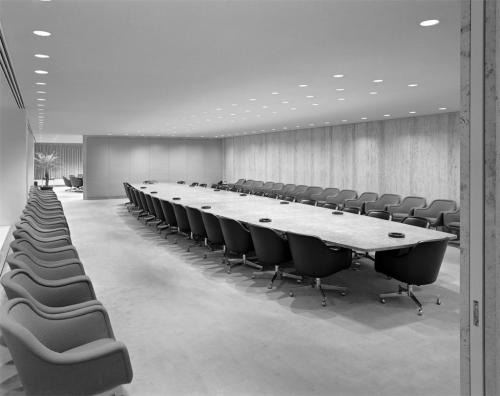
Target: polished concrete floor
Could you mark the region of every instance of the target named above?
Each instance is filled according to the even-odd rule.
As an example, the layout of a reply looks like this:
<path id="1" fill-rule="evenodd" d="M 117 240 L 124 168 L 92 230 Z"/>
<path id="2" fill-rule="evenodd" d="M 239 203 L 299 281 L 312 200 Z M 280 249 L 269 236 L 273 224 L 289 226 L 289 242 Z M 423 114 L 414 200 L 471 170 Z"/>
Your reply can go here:
<path id="1" fill-rule="evenodd" d="M 134 372 L 134 381 L 119 390 L 117 394 L 142 395 L 408 395 L 459 395 L 459 249 L 449 246 L 437 283 L 420 289 L 424 292 L 440 294 L 443 302 L 440 306 L 425 298 L 424 315 L 419 317 L 412 302 L 405 298 L 390 300 L 384 305 L 377 300 L 378 293 L 395 290 L 398 283 L 376 274 L 370 261 L 363 262 L 360 271 L 346 270 L 332 277 L 330 282 L 349 286 L 349 293 L 345 298 L 330 292 L 327 307 L 322 307 L 317 290 L 307 289 L 292 298 L 287 293 L 294 285 L 291 281 L 277 282 L 274 290 L 267 290 L 267 279 L 252 279 L 250 267 L 236 267 L 230 275 L 225 272 L 218 256 L 204 260 L 200 248 L 186 253 L 189 241 L 171 236 L 166 240 L 131 216 L 123 205 L 124 200 L 83 201 L 78 193 L 60 193 L 75 243 L 98 297 L 107 309 L 117 338 L 128 346 Z M 23 395 L 15 373 L 15 369 L 4 352 L 0 356 L 0 394 Z"/>

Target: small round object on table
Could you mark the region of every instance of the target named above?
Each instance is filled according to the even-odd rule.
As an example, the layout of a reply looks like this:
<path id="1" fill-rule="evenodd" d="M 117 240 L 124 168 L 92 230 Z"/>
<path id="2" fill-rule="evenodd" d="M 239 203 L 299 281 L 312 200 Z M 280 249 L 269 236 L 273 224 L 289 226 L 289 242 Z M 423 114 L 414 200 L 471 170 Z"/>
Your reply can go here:
<path id="1" fill-rule="evenodd" d="M 148 186 L 142 186 L 139 188 L 144 189 L 148 188 L 146 187 Z"/>
<path id="2" fill-rule="evenodd" d="M 273 221 L 269 218 L 262 218 L 258 220 L 260 221 L 259 222 L 265 223 Z"/>
<path id="3" fill-rule="evenodd" d="M 211 209 L 211 206 L 207 205 L 203 205 L 205 206 L 201 206 L 201 209 Z"/>
<path id="4" fill-rule="evenodd" d="M 333 211 L 332 214 L 335 215 L 342 215 L 345 213 L 341 211 Z"/>
<path id="5" fill-rule="evenodd" d="M 171 199 L 175 200 L 179 200 L 182 198 L 178 197 L 174 197 Z"/>
<path id="6" fill-rule="evenodd" d="M 151 191 L 150 194 L 156 194 L 159 192 L 155 191 Z"/>
<path id="7" fill-rule="evenodd" d="M 280 201 L 280 204 L 286 205 L 284 204 L 289 204 L 289 201 Z"/>
<path id="8" fill-rule="evenodd" d="M 214 189 L 213 191 L 218 192 L 216 191 L 220 191 L 220 189 Z"/>
<path id="9" fill-rule="evenodd" d="M 242 197 L 247 196 L 247 194 L 243 193 L 238 194 Z"/>
<path id="10" fill-rule="evenodd" d="M 388 236 L 392 238 L 404 238 L 405 236 L 405 234 L 404 233 L 396 232 L 391 232 L 387 234 L 389 235 Z"/>

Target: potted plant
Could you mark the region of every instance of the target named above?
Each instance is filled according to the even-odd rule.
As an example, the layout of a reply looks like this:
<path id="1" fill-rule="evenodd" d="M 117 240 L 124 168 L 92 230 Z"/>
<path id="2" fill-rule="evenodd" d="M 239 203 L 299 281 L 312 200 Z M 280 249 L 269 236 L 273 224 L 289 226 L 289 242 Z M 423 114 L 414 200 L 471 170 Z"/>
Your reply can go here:
<path id="1" fill-rule="evenodd" d="M 50 154 L 39 153 L 41 152 L 35 154 L 35 163 L 38 169 L 42 169 L 45 181 L 45 186 L 42 186 L 41 189 L 50 189 L 49 184 L 50 170 L 51 170 L 59 166 L 59 161 L 58 163 L 59 158 L 55 155 L 55 151 Z"/>

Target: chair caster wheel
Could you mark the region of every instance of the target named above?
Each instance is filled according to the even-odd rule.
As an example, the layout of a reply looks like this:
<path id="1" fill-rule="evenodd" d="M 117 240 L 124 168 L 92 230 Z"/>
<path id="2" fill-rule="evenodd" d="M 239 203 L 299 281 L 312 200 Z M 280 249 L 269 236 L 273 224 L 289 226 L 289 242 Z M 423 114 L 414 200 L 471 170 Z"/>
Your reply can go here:
<path id="1" fill-rule="evenodd" d="M 267 287 L 268 289 L 272 289 L 273 285 L 272 283 L 269 283 Z"/>
<path id="2" fill-rule="evenodd" d="M 257 276 L 253 275 L 252 274 L 251 279 L 255 279 L 256 277 Z"/>
<path id="3" fill-rule="evenodd" d="M 188 248 L 187 247 L 186 252 L 190 252 L 190 248 Z"/>
<path id="4" fill-rule="evenodd" d="M 322 306 L 325 307 L 327 306 L 325 305 L 327 305 L 325 301 L 322 301 Z"/>
<path id="5" fill-rule="evenodd" d="M 383 298 L 380 298 L 380 302 L 383 304 L 387 303 L 385 302 L 387 301 Z"/>
<path id="6" fill-rule="evenodd" d="M 341 294 L 339 295 L 343 296 L 346 296 L 347 293 L 344 291 L 339 293 Z"/>
<path id="7" fill-rule="evenodd" d="M 206 259 L 207 257 L 207 255 L 205 253 L 203 256 L 203 259 Z"/>
<path id="8" fill-rule="evenodd" d="M 418 316 L 422 316 L 423 314 L 423 310 L 422 309 L 418 309 L 417 312 Z"/>
<path id="9" fill-rule="evenodd" d="M 436 301 L 437 306 L 438 305 L 441 305 L 441 301 L 439 297 L 438 297 Z"/>
<path id="10" fill-rule="evenodd" d="M 289 292 L 289 296 L 292 297 L 294 297 L 294 293 L 293 292 Z"/>
<path id="11" fill-rule="evenodd" d="M 297 279 L 296 282 L 300 284 L 301 282 L 302 284 L 302 279 Z"/>

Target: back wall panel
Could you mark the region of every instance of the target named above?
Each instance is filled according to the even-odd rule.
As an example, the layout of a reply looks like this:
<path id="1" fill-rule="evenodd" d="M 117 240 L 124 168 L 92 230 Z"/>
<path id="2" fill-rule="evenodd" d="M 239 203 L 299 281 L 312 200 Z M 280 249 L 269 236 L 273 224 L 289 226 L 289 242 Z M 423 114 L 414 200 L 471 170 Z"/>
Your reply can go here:
<path id="1" fill-rule="evenodd" d="M 212 139 L 185 139 L 141 137 L 112 137 L 84 136 L 84 147 L 83 151 L 84 167 L 84 199 L 93 199 L 119 197 L 125 196 L 122 182 L 127 181 L 132 183 L 146 180 L 169 181 L 185 180 L 186 182 L 215 183 L 222 179 L 222 145 L 220 140 Z"/>
<path id="2" fill-rule="evenodd" d="M 458 112 L 433 115 L 293 131 L 287 131 L 256 135 L 225 138 L 223 144 L 224 157 L 223 172 L 224 180 L 232 182 L 240 178 L 351 189 L 361 192 L 372 191 L 379 193 L 397 193 L 403 196 L 412 195 L 424 196 L 428 201 L 439 198 L 455 199 L 459 203 L 459 175 L 460 153 L 458 126 Z"/>

